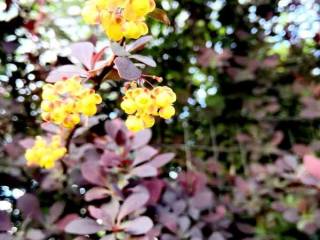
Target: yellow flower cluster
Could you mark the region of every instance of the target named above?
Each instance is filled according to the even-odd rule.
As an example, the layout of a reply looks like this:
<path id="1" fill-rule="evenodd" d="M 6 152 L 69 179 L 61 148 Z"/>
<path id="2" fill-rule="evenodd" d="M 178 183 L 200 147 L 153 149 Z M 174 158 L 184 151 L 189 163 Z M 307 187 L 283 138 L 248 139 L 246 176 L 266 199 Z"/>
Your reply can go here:
<path id="1" fill-rule="evenodd" d="M 58 125 L 61 125 L 67 128 L 72 128 L 80 122 L 80 115 L 91 116 L 95 115 L 97 111 L 97 104 L 100 104 L 102 101 L 101 96 L 92 89 L 85 88 L 81 83 L 81 79 L 78 77 L 73 77 L 66 80 L 59 81 L 54 84 L 48 84 L 44 85 L 42 95 L 43 100 L 41 104 L 42 116 L 43 120 L 52 122 Z"/>
<path id="2" fill-rule="evenodd" d="M 157 87 L 151 90 L 144 88 L 140 88 L 138 87 L 127 90 L 121 104 L 121 108 L 129 115 L 126 121 L 126 125 L 130 131 L 136 132 L 153 126 L 155 122 L 155 117 L 159 116 L 164 119 L 169 119 L 173 117 L 175 113 L 175 109 L 172 104 L 176 101 L 176 95 L 171 88 L 167 87 Z"/>
<path id="3" fill-rule="evenodd" d="M 145 22 L 145 17 L 155 9 L 156 5 L 154 0 L 88 0 L 83 8 L 82 15 L 86 23 L 91 24 L 96 24 L 100 23 L 104 29 L 107 35 L 111 40 L 118 41 L 122 39 L 123 37 L 136 39 L 148 33 L 148 27 Z"/>
<path id="4" fill-rule="evenodd" d="M 28 165 L 36 165 L 44 168 L 49 169 L 54 167 L 56 161 L 64 156 L 66 152 L 67 151 L 65 147 L 63 147 L 61 143 L 61 139 L 59 135 L 54 135 L 51 139 L 50 143 L 49 144 L 46 140 L 39 136 L 36 139 L 34 146 L 26 151 L 25 156 Z"/>

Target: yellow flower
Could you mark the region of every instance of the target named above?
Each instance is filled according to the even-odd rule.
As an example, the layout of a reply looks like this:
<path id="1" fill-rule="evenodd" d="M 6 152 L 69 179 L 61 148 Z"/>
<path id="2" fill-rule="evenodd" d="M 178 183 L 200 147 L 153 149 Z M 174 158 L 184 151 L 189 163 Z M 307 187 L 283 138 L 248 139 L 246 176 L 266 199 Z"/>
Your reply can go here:
<path id="1" fill-rule="evenodd" d="M 175 113 L 175 109 L 172 105 L 176 100 L 176 95 L 171 88 L 167 87 L 157 87 L 151 90 L 146 88 L 134 87 L 125 91 L 125 96 L 121 104 L 121 108 L 129 115 L 126 124 L 129 130 L 136 132 L 141 130 L 145 128 L 149 128 L 153 126 L 155 122 L 155 117 L 158 116 L 165 119 L 169 119 L 173 117 Z"/>
<path id="2" fill-rule="evenodd" d="M 168 119 L 172 118 L 175 114 L 175 108 L 172 106 L 168 106 L 162 109 L 160 109 L 159 113 L 160 117 L 165 118 L 163 119 Z"/>
<path id="3" fill-rule="evenodd" d="M 121 108 L 128 114 L 132 114 L 136 112 L 137 108 L 137 107 L 134 101 L 130 99 L 128 99 L 124 100 L 121 104 Z"/>
<path id="4" fill-rule="evenodd" d="M 138 117 L 131 115 L 129 115 L 125 123 L 127 127 L 130 131 L 136 132 L 140 131 L 144 129 L 144 123 L 142 119 Z"/>
<path id="5" fill-rule="evenodd" d="M 155 9 L 156 5 L 154 0 L 88 0 L 83 8 L 82 15 L 85 22 L 89 24 L 101 24 L 106 34 L 111 40 L 118 41 L 122 39 L 123 37 L 136 39 L 148 33 L 148 28 L 145 22 L 145 17 Z"/>
<path id="6" fill-rule="evenodd" d="M 43 120 L 47 121 L 51 121 L 56 124 L 60 125 L 67 128 L 72 128 L 80 122 L 80 118 L 81 114 L 88 116 L 93 116 L 97 111 L 97 104 L 101 104 L 102 100 L 101 95 L 96 94 L 94 90 L 86 88 L 81 84 L 81 79 L 78 77 L 73 77 L 66 80 L 62 80 L 53 84 L 46 84 L 43 89 L 43 94 L 44 99 L 41 104 L 42 116 Z"/>
<path id="7" fill-rule="evenodd" d="M 54 167 L 56 161 L 61 158 L 65 155 L 67 151 L 65 147 L 62 146 L 61 139 L 59 135 L 56 135 L 52 137 L 50 142 L 47 142 L 46 140 L 39 136 L 36 138 L 34 146 L 30 149 L 26 150 L 25 157 L 27 161 L 27 165 L 34 165 L 39 166 L 43 168 L 49 169 Z"/>

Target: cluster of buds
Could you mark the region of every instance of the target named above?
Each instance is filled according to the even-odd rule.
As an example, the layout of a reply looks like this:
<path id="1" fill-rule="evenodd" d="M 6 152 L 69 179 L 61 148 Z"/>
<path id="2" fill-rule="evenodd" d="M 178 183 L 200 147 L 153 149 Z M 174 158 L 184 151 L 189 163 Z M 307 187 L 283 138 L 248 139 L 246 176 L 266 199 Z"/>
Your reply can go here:
<path id="1" fill-rule="evenodd" d="M 171 88 L 167 87 L 159 87 L 161 86 L 150 89 L 143 87 L 136 87 L 126 90 L 125 95 L 121 104 L 121 108 L 129 115 L 126 121 L 126 125 L 130 131 L 136 132 L 153 126 L 155 122 L 155 117 L 159 116 L 164 119 L 170 119 L 175 113 L 175 109 L 172 104 L 176 101 L 176 95 Z"/>
<path id="2" fill-rule="evenodd" d="M 84 87 L 81 83 L 81 79 L 78 77 L 73 77 L 66 80 L 59 81 L 54 84 L 48 84 L 44 85 L 43 89 L 42 98 L 43 100 L 41 104 L 42 116 L 43 120 L 52 122 L 58 125 L 68 128 L 72 128 L 80 122 L 80 117 L 82 113 L 85 116 L 92 116 L 96 114 L 97 110 L 97 104 L 100 104 L 102 101 L 100 94 L 96 94 L 94 90 Z"/>
<path id="3" fill-rule="evenodd" d="M 90 0 L 87 1 L 83 10 L 82 15 L 86 23 L 91 24 L 101 24 L 105 30 L 106 34 L 111 40 L 118 41 L 122 39 L 123 37 L 136 39 L 148 33 L 148 27 L 145 22 L 145 17 L 155 9 L 156 5 L 154 0 Z"/>
<path id="4" fill-rule="evenodd" d="M 56 161 L 64 156 L 67 151 L 67 149 L 62 145 L 61 141 L 61 137 L 59 135 L 55 135 L 51 138 L 51 142 L 47 141 L 41 137 L 39 136 L 37 137 L 35 141 L 34 146 L 26 151 L 25 156 L 28 165 L 34 165 L 49 169 L 54 167 Z"/>

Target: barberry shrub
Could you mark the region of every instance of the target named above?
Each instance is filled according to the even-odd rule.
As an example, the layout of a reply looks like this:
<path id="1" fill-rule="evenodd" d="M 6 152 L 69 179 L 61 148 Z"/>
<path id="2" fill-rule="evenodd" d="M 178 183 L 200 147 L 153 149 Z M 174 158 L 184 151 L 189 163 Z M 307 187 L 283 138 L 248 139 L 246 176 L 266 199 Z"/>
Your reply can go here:
<path id="1" fill-rule="evenodd" d="M 21 145 L 26 148 L 25 157 L 27 166 L 48 173 L 41 183 L 43 189 L 50 192 L 71 184 L 83 191 L 83 200 L 88 203 L 83 213 L 69 211 L 67 202 L 58 201 L 50 208 L 48 214 L 40 212 L 39 203 L 34 195 L 28 193 L 18 199 L 18 207 L 22 212 L 28 226 L 28 218 L 37 224 L 37 229 L 32 228 L 25 232 L 19 229 L 16 235 L 23 238 L 33 239 L 37 232 L 44 237 L 56 234 L 87 235 L 98 236 L 102 239 L 147 239 L 154 226 L 152 219 L 146 214 L 146 207 L 151 198 L 151 193 L 153 186 L 157 187 L 158 181 L 149 179 L 157 176 L 160 168 L 170 161 L 175 155 L 171 153 L 158 155 L 158 150 L 146 145 L 149 141 L 151 136 L 150 128 L 155 124 L 156 118 L 171 119 L 175 113 L 174 103 L 177 97 L 172 89 L 166 86 L 154 86 L 162 81 L 161 77 L 146 74 L 143 70 L 143 65 L 157 66 L 152 57 L 134 54 L 152 40 L 151 36 L 145 36 L 148 32 L 146 21 L 148 14 L 158 10 L 154 0 L 90 0 L 85 3 L 82 13 L 85 22 L 102 26 L 109 40 L 108 45 L 96 52 L 93 43 L 87 42 L 74 43 L 71 47 L 72 57 L 77 59 L 81 64 L 61 66 L 49 73 L 46 84 L 42 87 L 41 104 L 41 116 L 46 134 L 22 141 Z M 121 108 L 129 115 L 125 123 L 119 120 L 106 122 L 105 129 L 106 135 L 101 135 L 81 144 L 76 141 L 101 120 L 105 120 L 105 115 L 94 116 L 100 111 L 99 106 L 103 100 L 99 93 L 100 85 L 109 80 L 125 81 L 123 86 L 124 92 Z M 164 13 L 156 18 L 163 21 L 166 17 Z M 105 52 L 111 49 L 111 55 Z M 68 194 L 66 190 L 60 194 Z M 132 43 L 129 39 L 136 39 Z M 69 212 L 61 219 L 65 212 Z"/>

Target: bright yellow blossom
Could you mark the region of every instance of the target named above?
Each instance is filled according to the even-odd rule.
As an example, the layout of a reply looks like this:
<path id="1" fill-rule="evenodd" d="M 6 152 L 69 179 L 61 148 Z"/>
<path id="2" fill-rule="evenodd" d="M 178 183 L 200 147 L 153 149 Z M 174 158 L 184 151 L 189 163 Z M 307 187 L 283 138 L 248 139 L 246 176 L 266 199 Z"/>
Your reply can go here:
<path id="1" fill-rule="evenodd" d="M 62 146 L 61 139 L 59 135 L 56 135 L 52 137 L 50 142 L 47 141 L 41 137 L 37 137 L 33 147 L 32 148 L 27 150 L 25 154 L 25 157 L 27 161 L 27 165 L 34 165 L 39 166 L 43 168 L 49 169 L 54 167 L 56 161 L 61 158 L 65 155 L 67 151 L 65 147 Z"/>
<path id="2" fill-rule="evenodd" d="M 101 24 L 106 34 L 111 40 L 118 41 L 125 37 L 126 38 L 131 38 L 136 39 L 148 33 L 148 27 L 145 22 L 145 17 L 155 9 L 156 5 L 154 0 L 88 0 L 83 9 L 82 14 L 84 21 L 89 24 Z"/>
<path id="3" fill-rule="evenodd" d="M 144 88 L 138 87 L 134 87 L 127 90 L 121 104 L 121 108 L 129 115 L 126 124 L 129 130 L 136 132 L 141 130 L 145 128 L 151 128 L 155 123 L 155 117 L 158 116 L 165 119 L 169 119 L 173 117 L 175 113 L 175 108 L 174 110 L 173 104 L 176 100 L 176 95 L 171 88 L 167 87 L 157 87 L 151 90 Z"/>
<path id="4" fill-rule="evenodd" d="M 88 116 L 93 116 L 97 111 L 97 104 L 101 104 L 102 100 L 100 95 L 96 94 L 94 90 L 86 88 L 81 84 L 81 79 L 77 77 L 73 77 L 66 80 L 59 81 L 54 84 L 47 84 L 43 87 L 43 91 L 42 96 L 43 100 L 41 104 L 42 116 L 43 120 L 52 122 L 58 125 L 63 126 L 67 128 L 72 128 L 80 122 L 80 118 L 81 114 Z"/>

